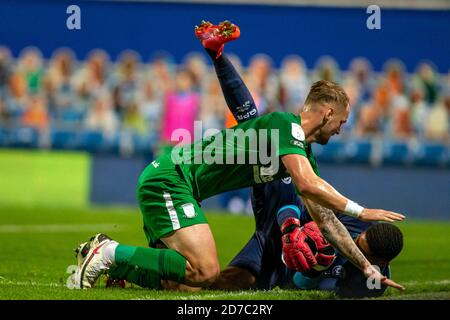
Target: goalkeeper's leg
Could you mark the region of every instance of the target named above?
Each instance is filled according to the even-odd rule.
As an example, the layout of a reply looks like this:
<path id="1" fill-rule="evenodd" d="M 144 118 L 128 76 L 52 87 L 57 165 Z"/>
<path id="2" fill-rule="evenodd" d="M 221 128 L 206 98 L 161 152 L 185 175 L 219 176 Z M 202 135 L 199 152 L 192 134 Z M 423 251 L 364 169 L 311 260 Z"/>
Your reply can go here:
<path id="1" fill-rule="evenodd" d="M 223 53 L 219 58 L 214 60 L 214 67 L 221 86 L 222 91 L 228 107 L 238 123 L 254 118 L 258 117 L 258 113 L 256 105 L 247 87 L 232 64 L 226 56 Z"/>
<path id="2" fill-rule="evenodd" d="M 257 108 L 255 104 L 254 100 L 242 79 L 230 61 L 222 52 L 224 43 L 237 39 L 240 33 L 239 28 L 235 25 L 225 21 L 217 26 L 204 22 L 195 30 L 197 36 L 201 41 L 206 51 L 211 58 L 225 99 L 230 110 L 237 121 L 242 122 L 258 116 Z"/>

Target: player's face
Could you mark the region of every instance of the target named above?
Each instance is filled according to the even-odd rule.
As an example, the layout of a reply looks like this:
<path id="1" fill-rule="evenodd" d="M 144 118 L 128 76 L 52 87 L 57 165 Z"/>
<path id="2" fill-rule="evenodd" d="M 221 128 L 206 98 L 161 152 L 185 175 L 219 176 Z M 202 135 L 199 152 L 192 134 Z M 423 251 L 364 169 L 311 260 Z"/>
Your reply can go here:
<path id="1" fill-rule="evenodd" d="M 342 125 L 346 123 L 349 115 L 349 106 L 347 106 L 343 112 L 337 112 L 330 109 L 326 115 L 325 113 L 325 121 L 328 116 L 328 120 L 324 126 L 319 130 L 316 138 L 316 142 L 322 145 L 326 145 L 331 137 L 336 134 L 339 134 L 341 129 Z"/>
<path id="2" fill-rule="evenodd" d="M 384 260 L 377 257 L 371 253 L 367 240 L 365 236 L 365 232 L 362 232 L 357 238 L 355 242 L 358 247 L 371 264 L 376 265 L 380 266 L 378 267 L 383 267 L 389 264 L 389 261 Z"/>

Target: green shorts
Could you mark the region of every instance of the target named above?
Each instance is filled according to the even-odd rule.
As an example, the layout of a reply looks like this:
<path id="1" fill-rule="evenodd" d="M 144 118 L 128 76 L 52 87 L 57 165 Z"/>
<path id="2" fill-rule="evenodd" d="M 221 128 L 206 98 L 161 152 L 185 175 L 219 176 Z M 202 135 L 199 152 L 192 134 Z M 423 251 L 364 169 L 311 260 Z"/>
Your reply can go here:
<path id="1" fill-rule="evenodd" d="M 150 246 L 154 246 L 159 239 L 179 229 L 197 224 L 208 223 L 202 211 L 198 202 L 194 199 L 192 187 L 185 179 L 180 168 L 171 161 L 170 155 L 163 155 L 148 165 L 140 176 L 137 188 L 137 195 L 144 223 L 144 230 Z"/>

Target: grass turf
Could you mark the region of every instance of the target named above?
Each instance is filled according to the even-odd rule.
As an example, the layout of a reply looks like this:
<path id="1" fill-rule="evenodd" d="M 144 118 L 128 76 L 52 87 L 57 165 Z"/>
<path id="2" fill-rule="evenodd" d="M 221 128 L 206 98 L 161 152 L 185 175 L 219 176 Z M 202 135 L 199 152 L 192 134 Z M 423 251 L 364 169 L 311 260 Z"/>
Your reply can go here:
<path id="1" fill-rule="evenodd" d="M 169 292 L 146 290 L 136 287 L 124 289 L 112 289 L 98 288 L 90 290 L 70 290 L 66 288 L 67 268 L 75 263 L 73 250 L 79 242 L 84 241 L 97 232 L 103 232 L 123 243 L 145 246 L 145 237 L 142 231 L 141 216 L 137 210 L 129 209 L 49 209 L 8 207 L 2 206 L 0 210 L 0 299 L 174 299 L 178 300 L 189 299 L 335 299 L 334 295 L 326 292 L 285 290 L 224 292 L 207 290 L 195 293 Z M 450 222 L 409 221 L 399 224 L 405 236 L 405 249 L 392 264 L 393 278 L 406 286 L 408 290 L 402 295 L 390 288 L 382 299 L 450 299 Z M 252 217 L 210 212 L 207 215 L 216 240 L 221 266 L 226 265 L 251 236 L 254 226 Z"/>

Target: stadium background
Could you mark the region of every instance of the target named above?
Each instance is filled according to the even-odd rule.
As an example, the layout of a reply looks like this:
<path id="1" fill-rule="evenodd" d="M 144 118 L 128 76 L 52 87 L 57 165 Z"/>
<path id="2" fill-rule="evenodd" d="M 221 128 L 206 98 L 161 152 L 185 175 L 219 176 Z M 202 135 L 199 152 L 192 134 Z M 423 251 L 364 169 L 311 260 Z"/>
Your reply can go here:
<path id="1" fill-rule="evenodd" d="M 404 212 L 412 220 L 448 220 L 450 216 L 450 6 L 449 1 L 381 1 L 381 30 L 368 30 L 366 26 L 368 1 L 284 1 L 284 5 L 266 1 L 263 6 L 247 1 L 197 3 L 193 1 L 165 2 L 139 1 L 33 1 L 0 1 L 0 210 L 4 225 L 0 226 L 3 242 L 7 239 L 16 225 L 28 221 L 35 223 L 65 223 L 81 212 L 78 219 L 84 223 L 99 222 L 99 216 L 85 213 L 101 205 L 112 210 L 113 223 L 128 219 L 114 211 L 125 207 L 126 216 L 136 220 L 135 187 L 138 175 L 165 143 L 164 111 L 170 108 L 183 109 L 181 97 L 188 95 L 196 102 L 190 107 L 206 127 L 222 128 L 227 125 L 226 107 L 211 66 L 193 33 L 193 26 L 205 18 L 214 22 L 230 19 L 242 28 L 241 40 L 228 44 L 226 49 L 239 67 L 256 99 L 262 113 L 276 110 L 297 111 L 311 82 L 323 77 L 341 83 L 352 95 L 353 116 L 341 135 L 325 147 L 314 146 L 323 176 L 345 194 L 365 205 Z M 248 214 L 248 190 L 243 190 L 204 201 L 205 210 Z M 66 9 L 71 3 L 81 7 L 81 30 L 68 30 Z M 224 239 L 225 225 L 235 222 L 212 216 L 212 220 L 218 219 L 219 242 Z M 434 273 L 440 279 L 448 279 L 448 270 L 443 266 Z M 411 269 L 426 271 L 424 265 L 409 264 Z M 442 235 L 436 243 L 448 244 L 448 236 Z M 222 266 L 236 250 L 221 257 Z M 425 222 L 420 228 L 428 223 L 445 227 L 447 223 Z M 46 218 L 29 217 L 35 211 Z M 175 103 L 168 103 L 167 95 L 173 95 Z M 244 240 L 252 233 L 250 229 L 241 236 Z M 3 270 L 0 275 L 7 278 L 8 272 Z M 429 230 L 421 229 L 426 239 Z M 412 230 L 419 231 L 419 225 L 413 225 Z M 193 115 L 187 111 L 179 116 Z"/>
<path id="2" fill-rule="evenodd" d="M 190 89 L 201 97 L 195 108 L 198 118 L 207 126 L 221 128 L 225 125 L 223 100 L 212 75 L 211 67 L 193 34 L 193 26 L 204 18 L 217 22 L 230 17 L 242 27 L 242 38 L 227 48 L 248 71 L 246 76 L 263 112 L 278 110 L 295 111 L 301 103 L 308 85 L 314 80 L 325 77 L 343 84 L 354 96 L 354 114 L 343 135 L 326 147 L 315 150 L 325 177 L 351 197 L 372 207 L 382 202 L 387 208 L 407 212 L 410 216 L 447 218 L 450 199 L 447 195 L 450 185 L 449 121 L 450 107 L 450 46 L 448 42 L 450 26 L 450 12 L 445 10 L 415 9 L 382 9 L 382 30 L 367 30 L 365 8 L 327 8 L 323 7 L 130 2 L 80 2 L 82 30 L 69 30 L 65 27 L 67 2 L 43 1 L 1 1 L 0 6 L 0 35 L 2 50 L 0 146 L 4 148 L 87 150 L 87 157 L 65 153 L 62 161 L 59 156 L 2 152 L 2 175 L 14 175 L 0 183 L 2 202 L 38 202 L 68 204 L 135 204 L 134 186 L 139 173 L 157 151 L 165 102 L 162 82 L 155 65 L 163 60 L 172 87 L 177 69 L 190 67 L 197 77 Z M 44 192 L 52 180 L 47 174 L 56 168 L 74 175 L 72 180 L 78 187 L 75 197 L 54 197 L 55 188 Z M 358 127 L 362 114 L 378 95 L 390 95 L 381 114 Z M 106 61 L 99 85 L 79 70 L 90 68 L 95 57 L 94 49 L 104 50 L 96 56 Z M 207 206 L 227 206 L 234 211 L 244 211 L 242 202 L 228 202 L 234 196 L 247 198 L 245 191 L 207 202 Z M 59 74 L 63 72 L 61 48 L 68 48 L 72 59 L 67 80 Z M 24 199 L 19 177 L 46 173 L 45 179 L 34 178 Z M 94 109 L 96 101 L 103 101 L 113 111 L 97 121 Z M 289 79 L 285 60 L 292 55 L 299 55 L 292 59 L 301 69 Z M 132 66 L 132 80 L 127 81 L 122 74 L 127 60 Z M 358 82 L 357 74 L 361 68 L 368 71 L 366 78 Z M 66 161 L 72 161 L 78 170 L 64 170 Z M 20 159 L 13 174 L 7 163 Z M 73 187 L 55 180 L 56 189 Z M 30 111 L 32 105 L 41 105 L 44 110 Z M 431 113 L 440 120 L 427 120 Z M 146 97 L 144 87 L 147 83 L 150 91 Z M 42 167 L 34 167 L 38 156 Z M 82 93 L 83 84 L 92 89 Z M 20 185 L 11 189 L 11 180 Z M 12 82 L 18 92 L 12 92 Z"/>

